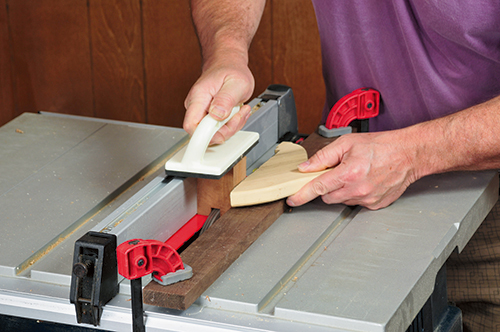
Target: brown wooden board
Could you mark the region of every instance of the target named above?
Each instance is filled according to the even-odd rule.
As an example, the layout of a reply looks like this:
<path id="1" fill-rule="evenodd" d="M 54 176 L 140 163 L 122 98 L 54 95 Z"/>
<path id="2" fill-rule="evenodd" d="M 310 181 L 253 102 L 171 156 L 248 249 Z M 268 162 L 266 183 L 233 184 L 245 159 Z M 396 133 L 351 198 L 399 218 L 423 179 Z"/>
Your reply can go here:
<path id="1" fill-rule="evenodd" d="M 143 291 L 144 303 L 179 310 L 186 310 L 239 256 L 283 213 L 285 205 L 284 200 L 248 208 L 231 208 L 181 254 L 182 261 L 193 268 L 193 277 L 185 281 L 166 286 L 161 285 L 153 281 L 146 286 Z"/>
<path id="2" fill-rule="evenodd" d="M 309 158 L 316 153 L 316 152 L 325 147 L 332 142 L 338 138 L 339 137 L 326 138 L 321 136 L 316 132 L 315 132 L 310 135 L 302 142 L 302 146 L 307 152 Z"/>
<path id="3" fill-rule="evenodd" d="M 236 185 L 238 185 L 246 176 L 246 156 L 240 161 L 220 179 L 211 179 L 197 178 L 197 213 L 201 215 L 208 216 L 212 209 L 219 209 L 221 216 L 227 212 L 231 207 L 230 198 L 230 193 Z"/>
<path id="4" fill-rule="evenodd" d="M 284 199 L 274 202 L 255 206 L 240 208 L 231 208 L 204 233 L 187 248 L 181 255 L 182 261 L 192 267 L 194 275 L 191 279 L 167 286 L 163 286 L 153 281 L 144 288 L 143 295 L 144 303 L 179 310 L 185 310 L 237 259 L 283 212 L 286 206 Z M 308 154 L 313 153 L 333 139 L 325 139 L 317 134 L 313 134 L 303 142 Z"/>

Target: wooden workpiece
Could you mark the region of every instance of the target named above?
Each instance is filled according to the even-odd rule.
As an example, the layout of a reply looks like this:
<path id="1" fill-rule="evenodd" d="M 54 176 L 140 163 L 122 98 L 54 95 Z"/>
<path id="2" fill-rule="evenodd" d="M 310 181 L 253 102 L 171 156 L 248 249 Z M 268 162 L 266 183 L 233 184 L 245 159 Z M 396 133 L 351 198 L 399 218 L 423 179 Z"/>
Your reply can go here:
<path id="1" fill-rule="evenodd" d="M 228 211 L 181 254 L 182 261 L 193 268 L 193 278 L 165 287 L 155 282 L 151 282 L 143 289 L 143 300 L 147 304 L 181 310 L 187 309 L 261 234 L 283 213 L 285 204 L 283 200 L 250 208 L 233 208 Z"/>
<path id="2" fill-rule="evenodd" d="M 286 206 L 283 199 L 276 202 L 241 208 L 231 208 L 204 233 L 187 248 L 181 255 L 183 262 L 193 268 L 193 278 L 172 285 L 164 286 L 152 281 L 143 289 L 143 299 L 146 304 L 180 310 L 185 310 L 200 297 L 203 293 L 261 234 L 283 213 Z M 302 143 L 309 156 L 333 140 L 323 138 L 316 134 L 312 134 Z"/>
<path id="3" fill-rule="evenodd" d="M 230 195 L 231 206 L 236 207 L 255 205 L 273 201 L 290 196 L 296 193 L 306 184 L 315 178 L 328 171 L 326 170 L 315 172 L 302 173 L 296 167 L 301 163 L 307 161 L 308 157 L 307 153 L 303 147 L 298 144 L 287 142 L 281 142 L 275 150 L 275 155 L 272 157 L 234 188 Z"/>
<path id="4" fill-rule="evenodd" d="M 197 214 L 208 216 L 210 213 L 212 208 L 219 209 L 222 215 L 231 208 L 230 199 L 230 193 L 236 185 L 240 183 L 246 176 L 246 156 L 240 161 L 220 179 L 215 180 L 211 179 L 197 178 Z"/>
<path id="5" fill-rule="evenodd" d="M 309 158 L 321 149 L 337 139 L 339 137 L 326 138 L 321 136 L 315 132 L 314 132 L 305 139 L 301 144 L 301 146 L 305 149 L 307 153 Z"/>

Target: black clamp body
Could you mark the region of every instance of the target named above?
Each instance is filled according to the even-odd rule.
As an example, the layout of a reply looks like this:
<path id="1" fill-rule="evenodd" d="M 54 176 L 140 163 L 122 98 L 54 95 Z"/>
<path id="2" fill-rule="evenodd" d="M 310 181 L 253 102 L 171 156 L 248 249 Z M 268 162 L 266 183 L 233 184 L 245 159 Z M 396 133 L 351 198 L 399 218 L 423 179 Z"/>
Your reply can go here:
<path id="1" fill-rule="evenodd" d="M 75 242 L 70 294 L 70 302 L 75 304 L 77 319 L 78 323 L 93 324 L 95 327 L 99 325 L 102 312 L 102 306 L 111 300 L 118 292 L 118 276 L 116 252 L 117 240 L 115 235 L 96 232 L 89 232 Z"/>

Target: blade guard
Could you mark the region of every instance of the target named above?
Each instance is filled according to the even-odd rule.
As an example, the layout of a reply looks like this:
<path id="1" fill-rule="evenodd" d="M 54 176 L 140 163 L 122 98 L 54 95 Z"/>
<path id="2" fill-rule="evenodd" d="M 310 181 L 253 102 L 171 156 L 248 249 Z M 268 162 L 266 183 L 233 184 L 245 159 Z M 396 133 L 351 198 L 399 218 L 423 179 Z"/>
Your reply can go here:
<path id="1" fill-rule="evenodd" d="M 345 96 L 338 101 L 332 108 L 325 123 L 325 127 L 328 129 L 334 129 L 348 126 L 350 122 L 357 119 L 361 120 L 371 118 L 377 116 L 379 113 L 380 95 L 378 91 L 370 88 L 360 88 Z"/>
<path id="2" fill-rule="evenodd" d="M 124 242 L 117 247 L 117 261 L 119 274 L 130 280 L 140 278 L 149 274 L 153 273 L 153 277 L 161 281 L 163 276 L 169 273 L 184 269 L 184 265 L 180 256 L 171 246 L 156 240 L 149 240 L 135 239 Z"/>

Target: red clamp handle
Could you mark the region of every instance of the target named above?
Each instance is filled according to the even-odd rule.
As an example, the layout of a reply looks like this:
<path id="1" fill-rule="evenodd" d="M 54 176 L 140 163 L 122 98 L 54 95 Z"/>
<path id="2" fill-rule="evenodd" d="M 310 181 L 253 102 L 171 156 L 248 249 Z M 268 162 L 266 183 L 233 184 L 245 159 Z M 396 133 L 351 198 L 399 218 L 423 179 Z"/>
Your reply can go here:
<path id="1" fill-rule="evenodd" d="M 377 116 L 379 113 L 380 95 L 378 91 L 370 88 L 360 88 L 341 98 L 332 108 L 327 118 L 325 125 L 326 128 L 331 129 L 345 127 L 352 121 L 356 119 L 368 119 Z"/>
<path id="2" fill-rule="evenodd" d="M 156 240 L 149 240 L 135 239 L 124 242 L 117 247 L 117 256 L 118 270 L 119 274 L 130 280 L 136 279 L 152 273 L 154 277 L 160 280 L 162 276 L 168 273 L 176 271 L 180 269 L 185 269 L 180 256 L 171 246 Z"/>

